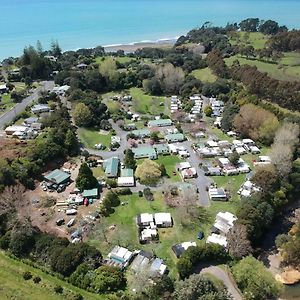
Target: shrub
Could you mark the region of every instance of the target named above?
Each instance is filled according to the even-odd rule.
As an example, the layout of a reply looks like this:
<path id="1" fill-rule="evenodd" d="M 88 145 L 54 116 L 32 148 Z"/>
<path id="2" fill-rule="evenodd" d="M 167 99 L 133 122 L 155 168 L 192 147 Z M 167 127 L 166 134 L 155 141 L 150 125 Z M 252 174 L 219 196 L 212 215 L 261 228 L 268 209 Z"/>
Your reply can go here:
<path id="1" fill-rule="evenodd" d="M 27 271 L 26 270 L 23 274 L 24 281 L 25 280 L 29 280 L 33 277 L 32 276 L 31 272 Z"/>
<path id="2" fill-rule="evenodd" d="M 59 285 L 56 285 L 54 288 L 54 292 L 58 294 L 62 294 L 63 292 L 63 287 Z"/>
<path id="3" fill-rule="evenodd" d="M 33 278 L 33 282 L 36 284 L 38 284 L 41 280 L 42 279 L 38 276 L 37 276 Z"/>

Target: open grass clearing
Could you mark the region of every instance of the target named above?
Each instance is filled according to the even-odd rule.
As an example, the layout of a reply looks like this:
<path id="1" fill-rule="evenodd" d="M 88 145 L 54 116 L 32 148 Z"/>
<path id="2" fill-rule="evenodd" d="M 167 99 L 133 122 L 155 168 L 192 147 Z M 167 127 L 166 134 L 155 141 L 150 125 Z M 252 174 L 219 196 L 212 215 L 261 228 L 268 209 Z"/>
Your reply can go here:
<path id="1" fill-rule="evenodd" d="M 22 300 L 56 300 L 71 299 L 71 295 L 80 294 L 86 299 L 105 299 L 105 297 L 100 295 L 96 295 L 80 289 L 73 286 L 64 281 L 63 281 L 40 270 L 23 263 L 21 261 L 15 260 L 7 256 L 2 252 L 0 252 L 0 278 L 1 282 L 0 289 L 0 298 L 3 300 L 9 299 Z M 35 284 L 32 279 L 25 281 L 22 274 L 26 271 L 31 272 L 34 277 L 38 275 L 41 279 L 40 284 Z M 64 290 L 63 294 L 59 295 L 54 292 L 54 287 L 58 285 L 62 286 Z"/>
<path id="2" fill-rule="evenodd" d="M 133 108 L 135 112 L 143 114 L 158 115 L 165 112 L 165 97 L 153 96 L 152 96 L 145 94 L 143 90 L 139 88 L 131 88 L 130 91 L 130 95 L 131 95 L 133 99 L 132 108 Z"/>
<path id="3" fill-rule="evenodd" d="M 122 64 L 128 63 L 132 61 L 134 61 L 137 59 L 135 58 L 124 56 L 125 57 L 119 56 L 105 56 L 107 57 L 98 56 L 100 57 L 96 57 L 95 62 L 100 65 L 104 60 L 105 62 L 105 59 L 109 58 L 113 58 L 113 60 Z"/>
<path id="4" fill-rule="evenodd" d="M 79 138 L 86 147 L 92 149 L 94 148 L 95 144 L 99 144 L 100 143 L 107 147 L 109 147 L 111 141 L 111 137 L 112 135 L 110 133 L 106 134 L 100 134 L 100 132 L 99 130 L 83 128 L 79 128 L 78 130 Z"/>
<path id="5" fill-rule="evenodd" d="M 208 83 L 214 82 L 216 81 L 218 77 L 212 73 L 211 69 L 208 67 L 207 67 L 203 69 L 199 69 L 192 71 L 192 75 L 193 75 L 198 79 L 203 82 L 210 82 Z"/>
<path id="6" fill-rule="evenodd" d="M 279 64 L 277 64 L 270 62 L 261 61 L 254 59 L 248 59 L 244 57 L 237 55 L 227 58 L 225 58 L 225 61 L 228 66 L 232 65 L 234 60 L 238 60 L 241 65 L 245 65 L 256 66 L 259 71 L 268 73 L 272 78 L 284 81 L 292 81 L 299 80 L 300 76 L 300 65 L 291 64 L 297 61 L 296 55 L 290 56 L 287 54 Z M 285 62 L 289 62 L 291 65 L 282 64 Z M 300 54 L 299 57 L 300 59 Z"/>
<path id="7" fill-rule="evenodd" d="M 261 49 L 265 47 L 265 45 L 269 38 L 268 36 L 263 34 L 259 32 L 250 32 L 246 34 L 249 34 L 249 40 L 245 39 L 245 36 L 246 32 L 237 32 L 239 38 L 230 38 L 230 43 L 234 45 L 242 45 L 247 46 L 251 45 L 252 46 L 256 49 Z"/>
<path id="8" fill-rule="evenodd" d="M 102 167 L 95 167 L 97 168 L 92 168 L 92 170 L 94 177 L 98 179 L 98 178 L 102 178 L 105 177 L 105 173 Z"/>

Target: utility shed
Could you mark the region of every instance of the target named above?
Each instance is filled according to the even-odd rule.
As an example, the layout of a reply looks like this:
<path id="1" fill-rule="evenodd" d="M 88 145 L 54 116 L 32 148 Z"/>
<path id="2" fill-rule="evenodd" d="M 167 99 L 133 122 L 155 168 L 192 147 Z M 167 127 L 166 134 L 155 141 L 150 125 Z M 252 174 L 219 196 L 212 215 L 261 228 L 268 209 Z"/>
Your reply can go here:
<path id="1" fill-rule="evenodd" d="M 84 198 L 91 199 L 97 199 L 98 197 L 98 188 L 93 188 L 95 189 L 84 190 L 82 195 Z"/>
<path id="2" fill-rule="evenodd" d="M 58 185 L 65 183 L 69 181 L 70 181 L 70 174 L 62 171 L 58 169 L 54 170 L 47 175 L 44 176 L 45 180 L 49 182 L 51 182 Z"/>
<path id="3" fill-rule="evenodd" d="M 185 140 L 185 138 L 184 134 L 180 133 L 172 133 L 174 134 L 169 134 L 165 136 L 166 141 L 169 143 L 177 142 L 181 142 Z"/>
<path id="4" fill-rule="evenodd" d="M 148 127 L 160 127 L 171 126 L 172 124 L 172 123 L 171 119 L 159 119 L 157 120 L 150 120 L 148 123 Z"/>
<path id="5" fill-rule="evenodd" d="M 117 177 L 118 173 L 119 165 L 119 160 L 117 157 L 113 157 L 103 161 L 103 167 L 105 171 L 106 176 L 109 177 L 114 178 L 112 177 Z"/>

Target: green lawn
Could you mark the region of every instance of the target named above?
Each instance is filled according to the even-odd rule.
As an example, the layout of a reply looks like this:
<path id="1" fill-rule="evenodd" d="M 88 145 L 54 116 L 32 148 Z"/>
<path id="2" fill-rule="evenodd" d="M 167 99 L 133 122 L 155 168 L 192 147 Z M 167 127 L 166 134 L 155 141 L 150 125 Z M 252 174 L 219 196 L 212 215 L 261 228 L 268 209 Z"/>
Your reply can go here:
<path id="1" fill-rule="evenodd" d="M 152 96 L 148 95 L 145 94 L 142 89 L 138 88 L 130 88 L 130 93 L 133 99 L 133 103 L 132 108 L 138 113 L 145 114 L 158 115 L 165 112 L 165 97 Z"/>
<path id="2" fill-rule="evenodd" d="M 121 106 L 121 104 L 117 101 L 110 99 L 109 99 L 105 101 L 105 103 L 107 106 L 110 113 L 114 113 L 120 110 Z"/>
<path id="3" fill-rule="evenodd" d="M 45 273 L 40 270 L 27 265 L 17 260 L 15 260 L 7 256 L 2 252 L 0 252 L 0 296 L 1 300 L 11 299 L 18 300 L 56 300 L 71 299 L 76 294 L 81 294 L 86 300 L 91 299 L 105 299 L 105 297 L 100 295 L 95 295 L 75 287 L 55 277 Z M 26 271 L 31 272 L 33 276 L 38 276 L 42 279 L 39 284 L 35 284 L 32 279 L 27 281 L 24 280 L 22 275 Z M 59 295 L 54 292 L 54 287 L 58 285 L 62 286 L 64 290 L 63 294 Z"/>
<path id="4" fill-rule="evenodd" d="M 228 66 L 231 66 L 234 60 L 238 60 L 241 65 L 249 64 L 248 65 L 257 67 L 259 71 L 263 72 L 267 72 L 270 76 L 276 79 L 286 81 L 290 81 L 299 80 L 300 76 L 300 54 L 292 53 L 286 53 L 284 57 L 279 64 L 270 63 L 242 57 L 236 55 L 229 58 L 225 58 L 225 61 Z"/>
<path id="5" fill-rule="evenodd" d="M 97 168 L 92 168 L 92 170 L 94 177 L 98 178 L 105 177 L 105 173 L 102 167 L 95 167 Z"/>
<path id="6" fill-rule="evenodd" d="M 269 37 L 259 32 L 250 32 L 249 37 L 248 43 L 246 44 L 246 41 L 244 37 L 245 36 L 245 32 L 238 32 L 239 37 L 239 41 L 235 38 L 230 38 L 230 40 L 231 44 L 235 45 L 237 44 L 242 45 L 251 45 L 256 49 L 260 49 L 264 48 L 267 41 L 268 41 Z"/>
<path id="7" fill-rule="evenodd" d="M 111 134 L 100 134 L 99 130 L 88 129 L 84 128 L 79 128 L 78 132 L 80 140 L 81 140 L 86 147 L 90 148 L 94 148 L 94 145 L 97 144 L 101 143 L 107 147 L 109 147 L 111 140 Z"/>
<path id="8" fill-rule="evenodd" d="M 192 71 L 192 75 L 193 75 L 198 79 L 203 82 L 215 82 L 217 80 L 217 76 L 212 73 L 211 69 L 207 67 L 208 68 L 200 69 L 199 69 Z"/>
<path id="9" fill-rule="evenodd" d="M 11 99 L 11 95 L 9 94 L 5 94 L 1 96 L 0 97 L 1 100 L 0 105 L 0 113 L 2 113 L 6 112 L 11 109 L 11 108 L 15 106 L 15 104 Z"/>
<path id="10" fill-rule="evenodd" d="M 119 61 L 118 62 L 123 64 L 126 63 L 133 61 L 137 60 L 136 59 L 131 57 L 125 57 L 127 56 L 121 57 L 118 56 L 116 57 L 111 56 L 115 61 Z M 100 65 L 101 64 L 103 60 L 102 61 L 103 57 L 101 56 L 100 56 L 95 59 L 96 63 Z M 107 57 L 104 57 L 105 60 Z M 109 57 L 110 57 L 109 55 L 108 58 Z"/>
<path id="11" fill-rule="evenodd" d="M 167 173 L 169 177 L 172 182 L 180 182 L 181 180 L 181 178 L 178 172 L 177 171 L 176 166 L 179 162 L 183 161 L 176 155 L 168 155 L 166 156 L 160 155 L 156 161 L 157 163 L 162 164 L 165 166 Z M 176 176 L 173 175 L 173 171 L 176 171 Z"/>

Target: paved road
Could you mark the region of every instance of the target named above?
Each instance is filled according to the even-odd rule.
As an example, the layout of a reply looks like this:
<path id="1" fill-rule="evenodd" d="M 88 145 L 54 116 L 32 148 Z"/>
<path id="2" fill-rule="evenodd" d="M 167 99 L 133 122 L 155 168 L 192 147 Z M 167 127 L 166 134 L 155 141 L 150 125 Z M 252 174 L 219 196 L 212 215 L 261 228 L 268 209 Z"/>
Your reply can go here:
<path id="1" fill-rule="evenodd" d="M 120 147 L 115 151 L 105 151 L 93 149 L 86 148 L 86 149 L 90 154 L 94 155 L 98 155 L 102 157 L 104 158 L 102 159 L 107 159 L 113 157 L 117 157 L 121 160 L 123 160 L 124 156 L 124 152 L 127 148 L 127 141 L 126 139 L 128 132 L 124 131 L 121 129 L 120 129 L 118 125 L 111 120 L 109 120 L 112 126 L 112 127 L 115 131 L 117 136 L 118 136 L 121 138 Z"/>
<path id="2" fill-rule="evenodd" d="M 213 275 L 222 281 L 227 288 L 229 293 L 231 294 L 234 300 L 241 300 L 243 299 L 240 292 L 236 286 L 234 282 L 231 278 L 227 272 L 219 267 L 215 266 L 211 266 L 201 269 L 200 274 L 203 274 L 208 273 Z"/>
<path id="3" fill-rule="evenodd" d="M 52 81 L 44 81 L 46 82 L 41 82 L 41 86 L 34 90 L 34 91 L 31 95 L 24 99 L 19 103 L 17 104 L 9 111 L 0 116 L 0 129 L 3 129 L 4 126 L 9 123 L 12 122 L 16 115 L 17 115 L 23 111 L 24 111 L 26 107 L 32 103 L 33 101 L 37 100 L 39 96 L 39 92 L 42 90 L 52 90 L 54 86 L 54 82 Z"/>
<path id="4" fill-rule="evenodd" d="M 190 154 L 190 157 L 186 160 L 189 161 L 192 166 L 196 168 L 198 176 L 194 179 L 190 180 L 192 182 L 198 187 L 199 195 L 199 199 L 201 206 L 207 207 L 210 205 L 210 201 L 206 187 L 209 186 L 212 181 L 209 177 L 205 176 L 203 170 L 199 168 L 200 159 L 193 149 L 192 146 L 192 142 L 188 140 L 182 143 L 188 150 Z"/>

